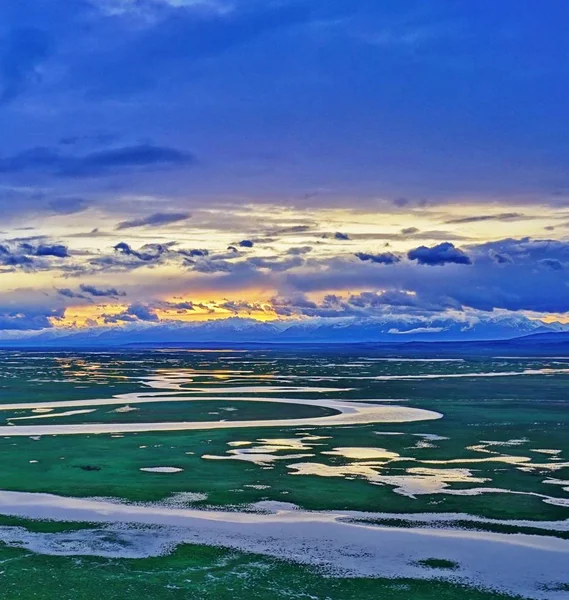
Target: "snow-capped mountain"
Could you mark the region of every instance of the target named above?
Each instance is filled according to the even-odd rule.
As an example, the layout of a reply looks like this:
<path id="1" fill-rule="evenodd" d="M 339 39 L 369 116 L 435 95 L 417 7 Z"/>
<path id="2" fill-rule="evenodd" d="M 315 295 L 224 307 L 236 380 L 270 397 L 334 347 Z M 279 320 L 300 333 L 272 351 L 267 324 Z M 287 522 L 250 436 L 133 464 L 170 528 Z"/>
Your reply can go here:
<path id="1" fill-rule="evenodd" d="M 324 319 L 309 321 L 290 321 L 284 320 L 264 322 L 236 317 L 222 320 L 191 323 L 169 321 L 157 323 L 140 322 L 119 327 L 94 327 L 81 330 L 58 328 L 46 329 L 39 333 L 17 338 L 13 336 L 0 340 L 1 346 L 111 346 L 135 344 L 184 344 L 193 345 L 203 343 L 279 343 L 284 344 L 307 343 L 329 343 L 333 344 L 383 342 L 438 341 L 464 341 L 509 339 L 536 333 L 567 331 L 569 327 L 559 323 L 546 323 L 529 319 L 522 315 L 490 315 L 485 316 L 465 317 L 459 319 L 443 317 L 428 319 L 408 316 L 390 319 Z"/>

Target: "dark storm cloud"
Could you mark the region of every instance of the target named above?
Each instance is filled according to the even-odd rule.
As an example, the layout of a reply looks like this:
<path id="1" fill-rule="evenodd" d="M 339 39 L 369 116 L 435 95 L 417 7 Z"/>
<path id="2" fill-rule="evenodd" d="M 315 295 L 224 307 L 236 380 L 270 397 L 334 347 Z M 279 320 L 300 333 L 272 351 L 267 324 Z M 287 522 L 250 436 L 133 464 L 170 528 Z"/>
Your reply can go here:
<path id="1" fill-rule="evenodd" d="M 559 269 L 559 263 L 564 266 L 569 264 L 569 241 L 518 239 L 508 239 L 467 247 L 471 263 L 467 267 L 460 263 L 447 263 L 444 268 L 428 268 L 411 260 L 403 260 L 387 268 L 370 269 L 339 257 L 327 260 L 325 269 L 318 265 L 307 266 L 300 272 L 292 271 L 283 275 L 282 285 L 284 289 L 295 289 L 302 293 L 321 292 L 328 290 L 375 289 L 410 292 L 422 298 L 444 297 L 460 306 L 485 311 L 500 309 L 512 311 L 531 311 L 549 313 L 563 313 L 569 311 L 569 272 L 567 268 Z M 499 263 L 496 259 L 496 253 L 504 258 Z"/>
<path id="2" fill-rule="evenodd" d="M 391 265 L 396 263 L 400 261 L 400 258 L 396 255 L 390 252 L 374 254 L 359 252 L 354 255 L 360 260 L 363 261 L 367 261 L 378 264 Z"/>
<path id="3" fill-rule="evenodd" d="M 115 229 L 120 230 L 141 227 L 158 227 L 182 221 L 189 219 L 191 215 L 188 213 L 155 213 L 145 217 L 120 222 Z"/>
<path id="4" fill-rule="evenodd" d="M 170 250 L 167 245 L 157 244 L 147 244 L 143 246 L 138 250 L 133 249 L 130 245 L 124 242 L 120 242 L 114 246 L 114 251 L 119 254 L 135 257 L 141 261 L 146 262 L 156 261 Z"/>
<path id="5" fill-rule="evenodd" d="M 455 247 L 452 243 L 445 242 L 432 247 L 421 246 L 410 251 L 407 254 L 409 260 L 416 260 L 421 265 L 438 266 L 448 264 L 457 264 L 470 265 L 472 262 L 469 256 L 463 251 Z"/>
<path id="6" fill-rule="evenodd" d="M 162 301 L 153 303 L 153 308 L 159 308 L 178 311 L 181 313 L 188 311 L 192 311 L 196 309 L 196 307 L 202 308 L 203 305 L 194 303 L 189 301 L 181 301 L 177 302 L 165 301 Z"/>
<path id="7" fill-rule="evenodd" d="M 66 178 L 101 177 L 135 172 L 145 169 L 158 169 L 178 167 L 195 163 L 195 159 L 193 155 L 187 152 L 172 148 L 145 144 L 140 145 L 128 146 L 97 151 L 78 156 L 63 153 L 58 149 L 46 147 L 34 147 L 0 159 L 0 174 L 45 174 L 53 176 Z"/>
<path id="8" fill-rule="evenodd" d="M 188 250 L 179 250 L 178 253 L 184 256 L 191 258 L 201 257 L 205 257 L 209 255 L 209 251 L 206 249 L 192 249 Z"/>
<path id="9" fill-rule="evenodd" d="M 68 298 L 74 298 L 92 301 L 92 298 L 110 298 L 115 299 L 126 296 L 126 293 L 115 288 L 97 288 L 96 286 L 85 284 L 81 284 L 79 287 L 80 292 L 74 291 L 68 288 L 57 289 L 57 293 L 61 296 Z"/>
<path id="10" fill-rule="evenodd" d="M 428 296 L 421 296 L 397 290 L 390 290 L 381 292 L 362 292 L 358 294 L 353 294 L 349 296 L 349 304 L 361 308 L 386 307 L 410 309 L 415 308 L 423 312 L 437 312 L 444 311 L 450 308 L 457 310 L 461 310 L 461 306 L 453 299 L 435 294 Z"/>
<path id="11" fill-rule="evenodd" d="M 11 250 L 6 247 L 3 248 L 3 254 L 21 255 L 26 256 L 47 257 L 66 258 L 70 257 L 67 246 L 60 244 L 46 244 L 42 243 L 38 244 L 34 244 L 29 242 L 20 242 L 15 248 Z"/>
<path id="12" fill-rule="evenodd" d="M 0 265 L 10 268 L 17 267 L 31 267 L 34 263 L 33 259 L 28 256 L 22 255 L 2 254 L 0 257 Z"/>
<path id="13" fill-rule="evenodd" d="M 227 310 L 235 314 L 249 313 L 256 312 L 265 312 L 265 306 L 261 304 L 257 303 L 252 303 L 241 300 L 228 300 L 221 303 L 217 304 L 217 307 L 223 309 Z"/>
<path id="14" fill-rule="evenodd" d="M 61 244 L 53 245 L 45 245 L 41 244 L 35 248 L 27 246 L 32 254 L 36 256 L 51 256 L 59 258 L 65 258 L 69 257 L 69 253 L 67 247 Z"/>
<path id="15" fill-rule="evenodd" d="M 54 327 L 50 319 L 59 319 L 63 317 L 65 313 L 65 309 L 44 309 L 40 308 L 6 309 L 6 307 L 0 307 L 0 330 L 15 330 L 19 331 L 34 330 L 39 330 Z"/>
<path id="16" fill-rule="evenodd" d="M 237 251 L 231 252 L 210 254 L 207 249 L 190 249 L 178 248 L 178 243 L 174 241 L 165 243 L 147 243 L 137 249 L 125 242 L 119 242 L 113 248 L 112 254 L 106 252 L 92 258 L 88 257 L 82 274 L 117 271 L 122 272 L 134 270 L 147 266 L 169 265 L 180 268 L 188 268 L 202 273 L 229 272 L 235 268 L 230 261 L 240 259 L 244 256 Z"/>
<path id="17" fill-rule="evenodd" d="M 66 260 L 71 258 L 67 246 L 58 243 L 52 244 L 43 241 L 48 239 L 44 236 L 34 236 L 36 237 L 13 239 L 0 245 L 0 265 L 12 268 L 21 267 L 39 270 L 50 270 L 53 266 L 53 260 L 60 263 L 60 259 Z"/>
<path id="18" fill-rule="evenodd" d="M 125 311 L 116 315 L 105 315 L 104 319 L 106 323 L 135 322 L 137 321 L 152 322 L 157 322 L 160 320 L 155 311 L 152 307 L 140 303 L 130 304 Z"/>
<path id="19" fill-rule="evenodd" d="M 398 260 L 394 261 L 391 253 L 365 254 L 356 260 L 345 254 L 335 256 L 284 252 L 265 256 L 252 256 L 236 252 L 218 254 L 177 248 L 177 243 L 161 244 L 146 244 L 136 249 L 123 242 L 117 244 L 114 253 L 60 258 L 56 256 L 36 257 L 40 243 L 47 247 L 58 245 L 32 241 L 0 245 L 0 264 L 9 269 L 17 266 L 29 269 L 44 268 L 39 261 L 53 260 L 44 267 L 61 270 L 67 261 L 72 261 L 67 273 L 75 275 L 131 271 L 146 266 L 168 265 L 179 270 L 180 274 L 192 272 L 187 284 L 197 289 L 222 290 L 240 290 L 252 288 L 296 290 L 300 293 L 358 289 L 382 290 L 420 311 L 418 304 L 425 303 L 424 308 L 440 305 L 458 310 L 462 307 L 486 311 L 498 309 L 544 312 L 569 312 L 569 243 L 555 240 L 536 240 L 521 238 L 474 245 L 460 249 L 448 244 L 411 250 L 409 259 L 394 255 Z M 79 293 L 85 299 L 98 297 L 83 286 L 75 292 L 66 287 L 59 293 L 63 298 Z M 100 296 L 117 297 L 123 294 L 116 288 L 93 284 Z M 335 309 L 325 305 L 326 314 L 333 314 Z M 444 268 L 427 268 L 443 264 Z"/>
<path id="20" fill-rule="evenodd" d="M 76 298 L 85 299 L 87 297 L 74 291 L 68 288 L 62 288 L 56 290 L 58 294 L 59 295 L 63 297 L 72 299 Z"/>
<path id="21" fill-rule="evenodd" d="M 126 244 L 119 245 L 115 264 L 107 268 L 130 271 L 146 264 L 171 264 L 192 272 L 191 286 L 216 290 L 241 290 L 252 286 L 296 290 L 300 293 L 332 290 L 381 289 L 418 310 L 423 301 L 430 311 L 436 304 L 459 310 L 461 306 L 486 311 L 497 309 L 554 312 L 569 310 L 569 276 L 569 243 L 550 240 L 534 240 L 522 238 L 468 246 L 463 250 L 447 244 L 411 250 L 409 260 L 388 253 L 372 254 L 379 268 L 365 263 L 374 263 L 371 259 L 355 261 L 344 255 L 325 257 L 287 253 L 253 257 L 235 253 L 188 257 L 190 251 L 154 244 L 135 250 Z M 444 265 L 444 268 L 425 268 L 429 266 Z M 334 312 L 328 305 L 325 311 Z"/>
<path id="22" fill-rule="evenodd" d="M 94 286 L 85 284 L 80 284 L 80 290 L 85 293 L 95 297 L 112 297 L 114 298 L 122 296 L 126 296 L 126 293 L 113 287 L 113 288 L 100 289 Z"/>
<path id="23" fill-rule="evenodd" d="M 190 249 L 178 248 L 178 242 L 172 241 L 163 243 L 147 243 L 137 249 L 125 242 L 119 242 L 113 248 L 112 254 L 107 251 L 93 257 L 87 256 L 82 272 L 83 274 L 113 272 L 125 272 L 142 268 L 169 265 L 179 268 L 186 268 L 205 273 L 209 272 L 232 271 L 234 268 L 230 261 L 239 259 L 243 257 L 238 251 L 212 254 L 206 249 Z"/>
<path id="24" fill-rule="evenodd" d="M 167 264 L 191 275 L 187 284 L 193 289 L 217 290 L 218 294 L 252 288 L 279 289 L 300 294 L 341 290 L 366 289 L 375 295 L 352 298 L 349 307 L 338 307 L 339 300 L 311 308 L 312 316 L 357 315 L 365 316 L 374 302 L 392 308 L 397 305 L 409 311 L 460 310 L 464 308 L 485 311 L 500 309 L 512 311 L 559 312 L 569 311 L 569 243 L 552 240 L 534 240 L 522 238 L 468 246 L 465 251 L 453 247 L 421 249 L 419 257 L 394 261 L 390 257 L 378 259 L 389 263 L 385 266 L 364 263 L 372 261 L 355 260 L 348 255 L 329 257 L 284 254 L 269 256 L 249 256 L 232 252 L 233 261 L 214 253 L 203 256 L 188 257 L 189 250 L 178 250 L 175 245 L 147 244 L 136 250 L 123 242 L 114 254 L 83 259 L 95 269 L 91 273 L 126 272 L 142 267 Z M 93 294 L 84 286 L 75 291 L 65 288 L 59 291 L 59 296 L 92 299 L 108 294 L 109 298 L 123 295 L 118 289 L 93 284 L 98 293 Z M 5 266 L 14 258 L 9 248 L 2 244 L 0 248 L 0 262 Z M 151 309 L 190 310 L 190 306 L 173 306 L 155 303 L 148 305 Z M 121 320 L 141 320 L 134 313 L 126 311 Z M 294 311 L 280 304 L 279 315 L 287 310 Z M 19 255 L 20 260 L 42 260 Z M 425 264 L 431 266 L 445 264 L 444 268 L 428 268 Z M 373 290 L 384 290 L 378 298 Z M 226 301 L 231 302 L 236 299 L 230 296 Z"/>
<path id="25" fill-rule="evenodd" d="M 493 242 L 489 242 L 468 247 L 469 250 L 474 250 L 477 255 L 482 255 L 491 251 L 509 256 L 514 263 L 532 266 L 540 260 L 549 259 L 554 259 L 564 262 L 569 262 L 569 242 L 565 241 L 545 239 L 546 240 L 533 239 L 529 237 L 525 237 L 519 239 L 509 238 Z"/>
<path id="26" fill-rule="evenodd" d="M 145 321 L 158 321 L 159 319 L 154 310 L 148 307 L 141 304 L 133 304 L 128 307 L 126 312 L 140 320 Z"/>
<path id="27" fill-rule="evenodd" d="M 385 292 L 365 292 L 344 297 L 334 294 L 327 295 L 320 301 L 314 301 L 299 293 L 282 297 L 274 297 L 271 301 L 273 308 L 277 314 L 288 317 L 301 316 L 316 318 L 336 318 L 355 317 L 361 319 L 389 316 L 391 320 L 397 315 L 406 315 L 413 314 L 423 316 L 439 313 L 452 309 L 461 311 L 461 307 L 457 302 L 447 298 L 428 298 L 398 291 L 387 291 Z"/>

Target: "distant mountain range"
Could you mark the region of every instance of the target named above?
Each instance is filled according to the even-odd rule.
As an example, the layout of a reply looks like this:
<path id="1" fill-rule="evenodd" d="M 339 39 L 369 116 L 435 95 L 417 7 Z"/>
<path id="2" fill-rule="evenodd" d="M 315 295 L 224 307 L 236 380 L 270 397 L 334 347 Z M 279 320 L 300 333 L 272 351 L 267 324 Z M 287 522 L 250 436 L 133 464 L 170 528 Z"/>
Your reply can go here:
<path id="1" fill-rule="evenodd" d="M 40 332 L 0 339 L 0 347 L 112 347 L 116 346 L 193 347 L 206 344 L 233 346 L 257 344 L 271 345 L 328 344 L 374 344 L 393 348 L 430 346 L 433 341 L 437 347 L 462 345 L 466 348 L 481 348 L 490 345 L 507 347 L 532 346 L 537 343 L 551 345 L 569 342 L 569 327 L 559 323 L 546 324 L 520 316 L 490 315 L 464 322 L 442 317 L 429 320 L 414 318 L 353 320 L 289 321 L 262 322 L 250 319 L 237 318 L 193 323 L 165 322 L 156 324 L 142 323 L 119 327 L 95 327 L 80 329 L 51 328 Z"/>
<path id="2" fill-rule="evenodd" d="M 447 341 L 413 342 L 398 344 L 380 343 L 373 346 L 375 350 L 387 355 L 429 356 L 484 355 L 511 357 L 517 356 L 522 357 L 530 357 L 569 358 L 569 331 L 538 333 L 511 339 L 468 341 Z"/>

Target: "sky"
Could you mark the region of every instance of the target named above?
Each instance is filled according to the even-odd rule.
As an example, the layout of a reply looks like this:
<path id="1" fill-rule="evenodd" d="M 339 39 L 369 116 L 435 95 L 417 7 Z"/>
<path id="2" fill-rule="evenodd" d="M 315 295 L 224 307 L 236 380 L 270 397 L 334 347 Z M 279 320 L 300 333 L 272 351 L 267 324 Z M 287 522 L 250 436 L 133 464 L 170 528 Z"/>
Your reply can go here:
<path id="1" fill-rule="evenodd" d="M 569 36 L 569 4 L 564 0 L 429 0 L 20 0 L 0 5 L 0 337 L 21 336 L 48 330 L 98 329 L 242 317 L 265 321 L 320 323 L 346 319 L 358 322 L 377 319 L 428 324 L 439 318 L 470 322 L 496 315 L 547 322 L 569 322 Z"/>

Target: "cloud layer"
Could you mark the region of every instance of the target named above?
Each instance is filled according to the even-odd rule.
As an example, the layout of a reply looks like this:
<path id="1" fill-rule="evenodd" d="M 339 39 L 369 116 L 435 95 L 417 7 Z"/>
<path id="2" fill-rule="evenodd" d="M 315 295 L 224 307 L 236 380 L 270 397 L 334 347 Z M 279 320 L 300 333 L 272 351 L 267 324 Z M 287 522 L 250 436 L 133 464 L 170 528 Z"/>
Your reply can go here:
<path id="1" fill-rule="evenodd" d="M 294 320 L 313 325 L 348 319 L 361 324 L 381 320 L 386 331 L 438 330 L 446 323 L 484 322 L 498 315 L 516 322 L 569 320 L 569 166 L 566 109 L 569 99 L 565 2 L 552 0 L 546 11 L 534 6 L 522 11 L 514 0 L 490 7 L 483 3 L 346 1 L 342 0 L 231 0 L 171 1 L 20 0 L 0 4 L 0 330 L 4 332 L 111 327 L 172 327 L 199 320 L 240 317 L 279 323 Z"/>

